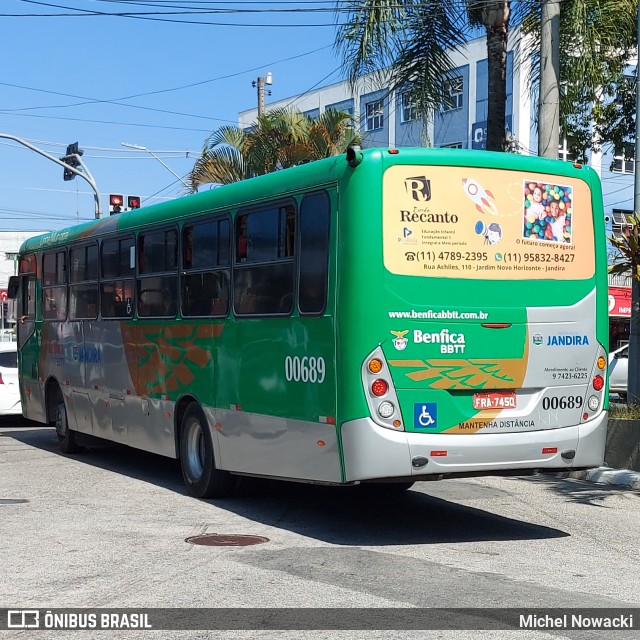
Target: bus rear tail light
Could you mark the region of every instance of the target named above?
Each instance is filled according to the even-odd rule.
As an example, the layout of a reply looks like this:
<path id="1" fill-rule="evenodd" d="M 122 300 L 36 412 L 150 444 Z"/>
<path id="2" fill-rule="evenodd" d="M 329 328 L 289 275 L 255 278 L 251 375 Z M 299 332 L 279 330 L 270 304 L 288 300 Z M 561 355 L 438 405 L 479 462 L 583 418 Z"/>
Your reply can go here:
<path id="1" fill-rule="evenodd" d="M 3 377 L 2 379 L 2 375 L 0 372 L 0 384 L 4 384 Z"/>
<path id="2" fill-rule="evenodd" d="M 386 360 L 381 348 L 377 347 L 364 361 L 361 369 L 362 381 L 371 419 L 378 425 L 393 430 L 404 430 L 403 424 L 397 396 Z"/>
<path id="3" fill-rule="evenodd" d="M 604 380 L 603 376 L 599 375 L 596 375 L 593 380 L 592 384 L 593 388 L 597 391 L 601 391 L 604 387 Z"/>
<path id="4" fill-rule="evenodd" d="M 368 362 L 368 368 L 371 373 L 376 374 L 380 373 L 383 367 L 382 361 L 378 358 L 371 358 Z"/>
<path id="5" fill-rule="evenodd" d="M 594 418 L 603 408 L 606 390 L 606 369 L 608 361 L 606 352 L 603 346 L 599 345 L 597 355 L 591 373 L 590 383 L 583 399 L 582 414 L 582 423 Z"/>
<path id="6" fill-rule="evenodd" d="M 388 384 L 385 380 L 381 379 L 376 379 L 371 386 L 371 391 L 376 397 L 380 397 L 385 395 L 388 390 Z"/>

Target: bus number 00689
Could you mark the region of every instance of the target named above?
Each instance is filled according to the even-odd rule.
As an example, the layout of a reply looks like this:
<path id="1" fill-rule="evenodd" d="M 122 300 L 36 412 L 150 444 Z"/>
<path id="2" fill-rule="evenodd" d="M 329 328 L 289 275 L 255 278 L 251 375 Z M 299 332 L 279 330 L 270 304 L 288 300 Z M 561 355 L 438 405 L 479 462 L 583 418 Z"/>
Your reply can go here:
<path id="1" fill-rule="evenodd" d="M 326 373 L 325 361 L 323 357 L 306 356 L 302 357 L 294 356 L 286 356 L 285 361 L 285 377 L 288 382 L 321 383 L 324 381 Z"/>

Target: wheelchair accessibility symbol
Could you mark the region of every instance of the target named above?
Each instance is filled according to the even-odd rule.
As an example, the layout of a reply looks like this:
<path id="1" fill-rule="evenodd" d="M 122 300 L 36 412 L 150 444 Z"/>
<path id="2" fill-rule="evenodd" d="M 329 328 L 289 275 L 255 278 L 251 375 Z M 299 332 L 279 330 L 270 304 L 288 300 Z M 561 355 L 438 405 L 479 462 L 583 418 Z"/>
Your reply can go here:
<path id="1" fill-rule="evenodd" d="M 414 403 L 414 428 L 419 429 L 435 429 L 437 426 L 437 403 Z"/>

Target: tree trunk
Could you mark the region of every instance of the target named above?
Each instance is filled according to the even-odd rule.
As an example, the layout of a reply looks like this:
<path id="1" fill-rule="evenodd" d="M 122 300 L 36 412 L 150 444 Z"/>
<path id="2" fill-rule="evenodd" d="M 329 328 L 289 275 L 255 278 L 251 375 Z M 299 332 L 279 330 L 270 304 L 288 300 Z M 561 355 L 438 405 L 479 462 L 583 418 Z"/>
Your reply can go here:
<path id="1" fill-rule="evenodd" d="M 560 5 L 557 0 L 543 0 L 541 23 L 540 81 L 538 113 L 538 156 L 557 159 L 560 139 L 559 120 L 559 93 L 560 89 L 559 50 L 559 37 Z"/>
<path id="2" fill-rule="evenodd" d="M 486 145 L 487 150 L 502 151 L 506 149 L 506 85 L 507 45 L 510 8 L 510 2 L 496 2 L 490 4 L 483 12 L 483 20 L 486 30 L 487 37 L 488 83 L 487 134 Z"/>

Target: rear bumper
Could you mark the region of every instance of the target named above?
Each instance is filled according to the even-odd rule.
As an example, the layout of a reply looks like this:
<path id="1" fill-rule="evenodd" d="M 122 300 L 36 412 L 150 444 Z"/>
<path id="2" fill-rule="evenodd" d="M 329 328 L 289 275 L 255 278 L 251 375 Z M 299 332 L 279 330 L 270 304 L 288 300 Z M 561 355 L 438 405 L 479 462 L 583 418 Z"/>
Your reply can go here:
<path id="1" fill-rule="evenodd" d="M 483 475 L 495 471 L 543 469 L 566 470 L 599 466 L 603 462 L 608 412 L 603 412 L 592 420 L 576 426 L 532 432 L 497 434 L 433 434 L 397 432 L 378 426 L 368 418 L 343 423 L 341 432 L 346 478 L 348 482 L 363 480 L 412 476 L 415 480 L 432 475 L 460 474 Z M 412 463 L 421 457 L 428 461 L 424 466 L 417 467 Z M 561 453 L 575 451 L 573 459 L 564 459 Z M 551 450 L 551 453 L 543 453 L 543 449 Z"/>

